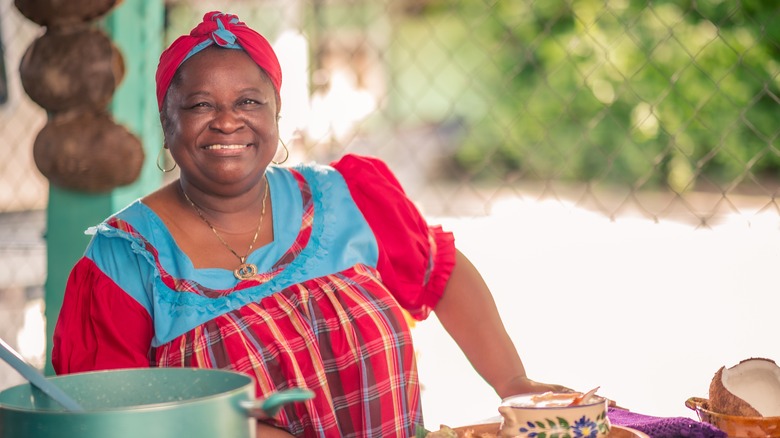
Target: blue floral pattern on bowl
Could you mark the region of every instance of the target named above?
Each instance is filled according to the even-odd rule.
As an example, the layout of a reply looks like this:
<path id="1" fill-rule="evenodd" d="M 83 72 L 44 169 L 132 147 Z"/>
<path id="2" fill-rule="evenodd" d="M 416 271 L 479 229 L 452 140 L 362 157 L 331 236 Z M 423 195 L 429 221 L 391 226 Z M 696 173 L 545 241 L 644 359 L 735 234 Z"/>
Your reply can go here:
<path id="1" fill-rule="evenodd" d="M 560 394 L 546 393 L 542 394 L 530 394 L 515 396 L 504 399 L 498 410 L 503 419 L 499 434 L 501 438 L 608 438 L 611 426 L 607 413 L 607 400 L 598 396 L 593 396 L 586 402 L 575 404 L 570 402 L 577 394 L 564 393 Z"/>
<path id="2" fill-rule="evenodd" d="M 561 416 L 554 419 L 545 419 L 542 421 L 529 422 L 519 428 L 519 433 L 530 438 L 596 438 L 600 432 L 604 435 L 608 434 L 611 425 L 606 420 L 606 415 L 600 415 L 594 420 L 584 415 L 572 424 Z"/>

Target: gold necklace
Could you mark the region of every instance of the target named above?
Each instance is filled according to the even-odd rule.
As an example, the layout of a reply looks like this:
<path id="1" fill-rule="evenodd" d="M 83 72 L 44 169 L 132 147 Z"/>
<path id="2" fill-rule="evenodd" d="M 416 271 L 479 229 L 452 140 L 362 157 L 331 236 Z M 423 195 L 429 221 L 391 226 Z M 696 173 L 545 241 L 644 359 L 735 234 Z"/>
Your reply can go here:
<path id="1" fill-rule="evenodd" d="M 268 180 L 265 177 L 265 188 L 262 203 L 261 213 L 257 229 L 245 256 L 239 256 L 219 234 L 215 228 L 205 217 L 200 207 L 195 204 L 186 193 L 182 186 L 182 192 L 187 200 L 195 210 L 198 215 L 209 227 L 224 246 L 239 259 L 240 264 L 233 272 L 235 277 L 239 280 L 245 280 L 253 278 L 258 272 L 256 264 L 246 263 L 246 259 L 251 252 L 260 232 L 262 225 L 266 209 L 266 201 L 269 194 Z"/>

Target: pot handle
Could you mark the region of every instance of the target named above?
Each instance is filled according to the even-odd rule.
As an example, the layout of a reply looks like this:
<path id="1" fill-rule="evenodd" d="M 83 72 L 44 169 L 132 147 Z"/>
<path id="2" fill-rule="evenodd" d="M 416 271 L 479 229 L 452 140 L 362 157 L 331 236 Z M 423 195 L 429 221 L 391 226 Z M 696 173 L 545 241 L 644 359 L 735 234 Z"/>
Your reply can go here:
<path id="1" fill-rule="evenodd" d="M 308 389 L 300 388 L 290 388 L 290 389 L 278 391 L 271 394 L 264 398 L 253 400 L 240 401 L 240 406 L 247 410 L 247 414 L 252 417 L 259 419 L 264 419 L 274 417 L 283 406 L 290 403 L 305 401 L 314 397 L 314 392 Z"/>
<path id="2" fill-rule="evenodd" d="M 686 407 L 697 412 L 701 409 L 705 409 L 705 404 L 708 400 L 703 398 L 697 397 L 689 397 L 685 402 Z"/>

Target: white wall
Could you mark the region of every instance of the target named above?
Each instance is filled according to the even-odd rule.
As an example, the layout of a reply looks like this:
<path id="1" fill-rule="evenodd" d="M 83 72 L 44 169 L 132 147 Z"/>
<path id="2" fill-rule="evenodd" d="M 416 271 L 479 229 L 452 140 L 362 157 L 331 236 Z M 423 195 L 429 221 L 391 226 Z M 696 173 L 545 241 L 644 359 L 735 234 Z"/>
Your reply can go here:
<path id="1" fill-rule="evenodd" d="M 623 218 L 611 222 L 602 216 L 556 201 L 548 203 L 515 200 L 499 203 L 492 216 L 472 219 L 445 219 L 441 222 L 456 233 L 456 242 L 477 266 L 492 289 L 507 329 L 520 351 L 530 377 L 540 380 L 557 382 L 582 391 L 600 385 L 600 393 L 633 411 L 650 415 L 697 417 L 683 404 L 689 396 L 707 397 L 710 380 L 721 365 L 731 366 L 748 357 L 765 357 L 780 361 L 780 345 L 777 341 L 777 310 L 780 306 L 776 273 L 780 262 L 780 217 L 775 213 L 734 215 L 711 229 L 694 230 L 690 225 Z M 476 374 L 433 317 L 414 328 L 419 356 L 426 426 L 436 428 L 439 424 L 460 425 L 497 415 L 498 398 Z"/>

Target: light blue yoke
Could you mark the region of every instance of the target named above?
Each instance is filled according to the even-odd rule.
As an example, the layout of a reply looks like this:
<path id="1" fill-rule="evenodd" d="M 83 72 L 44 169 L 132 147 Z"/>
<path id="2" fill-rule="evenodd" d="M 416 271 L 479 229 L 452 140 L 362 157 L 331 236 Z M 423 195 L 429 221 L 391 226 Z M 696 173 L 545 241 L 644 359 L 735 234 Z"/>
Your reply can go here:
<path id="1" fill-rule="evenodd" d="M 266 283 L 233 292 L 224 297 L 210 298 L 196 292 L 184 292 L 171 289 L 162 281 L 160 267 L 171 276 L 184 282 L 185 289 L 199 291 L 204 288 L 222 291 L 234 289 L 238 282 L 231 271 L 217 268 L 195 269 L 189 257 L 180 250 L 161 218 L 139 200 L 114 215 L 129 224 L 135 232 L 116 228 L 105 222 L 90 230 L 96 233 L 86 251 L 86 256 L 121 288 L 147 310 L 154 322 L 155 336 L 151 345 L 159 346 L 220 315 L 259 300 L 294 284 L 342 271 L 359 263 L 376 268 L 378 257 L 378 245 L 374 235 L 352 198 L 343 177 L 334 168 L 318 165 L 301 165 L 294 168 L 304 176 L 310 187 L 314 204 L 314 218 L 311 237 L 304 249 L 286 268 Z M 274 242 L 254 250 L 246 261 L 256 264 L 260 273 L 269 272 L 295 241 L 301 227 L 303 211 L 301 194 L 297 180 L 288 169 L 270 166 L 267 172 L 273 209 Z M 186 287 L 186 282 L 195 283 L 201 287 Z"/>

